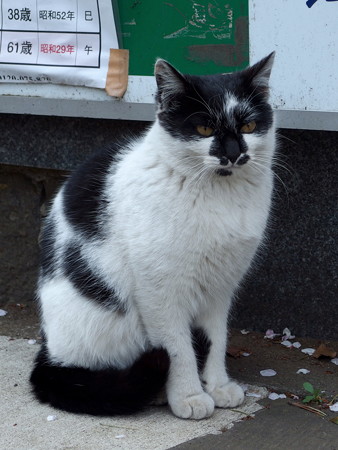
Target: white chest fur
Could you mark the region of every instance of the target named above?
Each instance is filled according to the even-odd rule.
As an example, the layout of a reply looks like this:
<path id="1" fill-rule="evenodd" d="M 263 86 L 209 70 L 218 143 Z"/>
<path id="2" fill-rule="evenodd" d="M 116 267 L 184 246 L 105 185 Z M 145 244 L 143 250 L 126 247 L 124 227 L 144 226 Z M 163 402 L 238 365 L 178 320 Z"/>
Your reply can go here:
<path id="1" fill-rule="evenodd" d="M 204 298 L 207 292 L 214 297 L 231 295 L 249 266 L 261 239 L 266 225 L 270 203 L 272 180 L 269 171 L 258 180 L 252 178 L 250 171 L 235 173 L 230 177 L 208 177 L 193 184 L 194 175 L 174 169 L 166 160 L 162 161 L 158 156 L 141 148 L 126 157 L 113 177 L 116 236 L 128 247 L 128 259 L 133 269 L 137 291 L 150 294 L 151 286 L 182 296 Z M 149 280 L 149 288 L 148 293 L 146 286 Z"/>

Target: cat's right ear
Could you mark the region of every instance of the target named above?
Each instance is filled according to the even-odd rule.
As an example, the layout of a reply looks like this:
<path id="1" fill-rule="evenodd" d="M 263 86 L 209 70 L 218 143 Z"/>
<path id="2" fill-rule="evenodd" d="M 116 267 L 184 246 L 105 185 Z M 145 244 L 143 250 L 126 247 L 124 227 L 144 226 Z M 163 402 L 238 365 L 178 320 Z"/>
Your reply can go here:
<path id="1" fill-rule="evenodd" d="M 247 79 L 255 90 L 261 92 L 265 97 L 269 97 L 269 81 L 272 68 L 275 56 L 275 52 L 272 52 L 266 57 L 261 60 L 252 66 L 248 68 L 243 71 Z"/>
<path id="2" fill-rule="evenodd" d="M 184 76 L 170 64 L 166 61 L 162 59 L 157 59 L 155 66 L 155 76 L 157 84 L 158 89 L 157 96 L 157 101 L 162 107 L 166 108 L 169 104 L 170 100 L 176 95 L 185 92 L 185 87 L 187 82 Z"/>

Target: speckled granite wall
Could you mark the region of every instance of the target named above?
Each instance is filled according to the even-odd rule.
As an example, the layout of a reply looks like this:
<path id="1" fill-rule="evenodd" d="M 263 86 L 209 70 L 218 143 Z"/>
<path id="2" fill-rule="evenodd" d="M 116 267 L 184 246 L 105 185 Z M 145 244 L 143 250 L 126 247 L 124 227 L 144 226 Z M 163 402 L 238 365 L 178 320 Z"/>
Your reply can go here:
<path id="1" fill-rule="evenodd" d="M 267 242 L 256 263 L 238 294 L 238 299 L 233 311 L 231 326 L 264 331 L 269 327 L 280 333 L 284 327 L 288 327 L 298 336 L 308 336 L 330 339 L 338 339 L 337 265 L 338 261 L 337 246 L 337 189 L 338 133 L 294 130 L 281 130 L 280 148 L 279 152 L 281 167 L 276 167 L 276 173 L 282 181 L 276 180 L 276 191 Z M 138 122 L 9 115 L 0 115 L 0 215 L 1 219 L 0 236 L 0 305 L 9 301 L 24 303 L 33 298 L 38 262 L 38 240 L 40 216 L 44 214 L 47 202 L 68 171 L 72 169 L 94 149 L 107 143 L 130 130 L 136 135 L 149 124 Z"/>
<path id="2" fill-rule="evenodd" d="M 252 271 L 244 287 L 240 292 L 232 323 L 238 327 L 249 328 L 255 327 L 261 330 L 271 328 L 280 333 L 285 326 L 291 329 L 298 335 L 338 339 L 338 201 L 338 133 L 297 130 L 280 130 L 281 135 L 279 156 L 284 167 L 276 168 L 276 172 L 282 181 L 276 180 L 274 207 L 272 211 L 266 248 L 262 250 L 256 269 Z"/>
<path id="3" fill-rule="evenodd" d="M 149 126 L 149 122 L 139 122 L 121 121 L 58 117 L 23 115 L 10 115 L 0 114 L 0 163 L 19 166 L 35 167 L 62 170 L 72 170 L 89 154 L 94 150 L 131 131 L 136 135 Z"/>

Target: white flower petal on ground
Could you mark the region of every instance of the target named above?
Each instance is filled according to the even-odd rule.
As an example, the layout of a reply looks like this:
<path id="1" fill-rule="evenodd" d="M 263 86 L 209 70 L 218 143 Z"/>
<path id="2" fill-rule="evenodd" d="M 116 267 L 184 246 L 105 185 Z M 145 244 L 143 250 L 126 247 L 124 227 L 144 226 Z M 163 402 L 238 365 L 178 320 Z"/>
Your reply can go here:
<path id="1" fill-rule="evenodd" d="M 300 369 L 295 373 L 300 374 L 306 374 L 310 373 L 310 370 L 303 368 Z"/>
<path id="2" fill-rule="evenodd" d="M 271 329 L 267 329 L 269 330 L 266 330 L 264 338 L 267 339 L 272 339 L 280 334 L 273 333 L 275 332 Z"/>
<path id="3" fill-rule="evenodd" d="M 271 369 L 264 369 L 266 370 L 261 370 L 260 373 L 263 377 L 264 376 L 269 377 L 274 376 L 278 373 L 275 370 Z"/>
<path id="4" fill-rule="evenodd" d="M 271 400 L 275 400 L 279 398 L 279 394 L 278 394 L 274 392 L 273 392 L 269 394 L 268 398 Z"/>
<path id="5" fill-rule="evenodd" d="M 315 349 L 311 348 L 304 348 L 306 349 L 302 349 L 301 351 L 306 354 L 311 355 L 315 352 Z"/>
<path id="6" fill-rule="evenodd" d="M 8 314 L 7 311 L 0 309 L 0 316 L 4 316 Z"/>
<path id="7" fill-rule="evenodd" d="M 248 397 L 262 398 L 261 397 L 261 395 L 253 392 L 246 392 L 245 396 L 246 395 Z"/>
<path id="8" fill-rule="evenodd" d="M 292 332 L 287 328 L 286 327 L 283 331 L 283 335 L 282 340 L 286 340 L 293 339 L 296 337 L 290 333 Z"/>
<path id="9" fill-rule="evenodd" d="M 329 406 L 329 409 L 334 412 L 338 412 L 338 402 L 334 403 L 333 405 Z"/>
<path id="10" fill-rule="evenodd" d="M 336 365 L 338 365 L 338 358 L 335 358 L 331 359 L 331 362 Z"/>
<path id="11" fill-rule="evenodd" d="M 47 417 L 47 421 L 53 421 L 57 420 L 57 417 L 54 415 L 50 415 L 48 416 Z"/>
<path id="12" fill-rule="evenodd" d="M 270 393 L 268 397 L 270 400 L 285 399 L 286 397 L 286 395 L 284 394 L 278 394 L 274 392 Z"/>
<path id="13" fill-rule="evenodd" d="M 119 434 L 121 435 L 116 435 L 115 437 L 116 439 L 120 439 L 125 438 L 125 435 L 123 434 Z"/>
<path id="14" fill-rule="evenodd" d="M 288 348 L 300 348 L 301 346 L 301 345 L 298 341 L 293 343 L 291 341 L 287 340 L 283 340 L 280 344 Z"/>
<path id="15" fill-rule="evenodd" d="M 250 333 L 251 332 L 245 329 L 242 329 L 241 332 L 241 334 L 245 335 Z"/>
<path id="16" fill-rule="evenodd" d="M 28 342 L 28 344 L 32 345 L 36 344 L 37 341 L 34 339 L 29 339 Z"/>
<path id="17" fill-rule="evenodd" d="M 245 357 L 250 356 L 250 353 L 244 352 L 240 354 Z"/>

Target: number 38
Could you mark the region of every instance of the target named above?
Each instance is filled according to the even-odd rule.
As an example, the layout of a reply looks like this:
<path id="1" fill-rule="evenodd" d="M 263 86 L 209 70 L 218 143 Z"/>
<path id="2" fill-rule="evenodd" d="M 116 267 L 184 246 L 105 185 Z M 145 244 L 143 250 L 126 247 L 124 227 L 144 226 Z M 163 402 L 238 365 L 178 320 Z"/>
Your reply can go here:
<path id="1" fill-rule="evenodd" d="M 14 9 L 14 10 L 10 8 L 9 10 L 8 8 L 8 19 L 11 20 L 19 20 L 20 18 L 20 13 L 19 9 Z"/>

